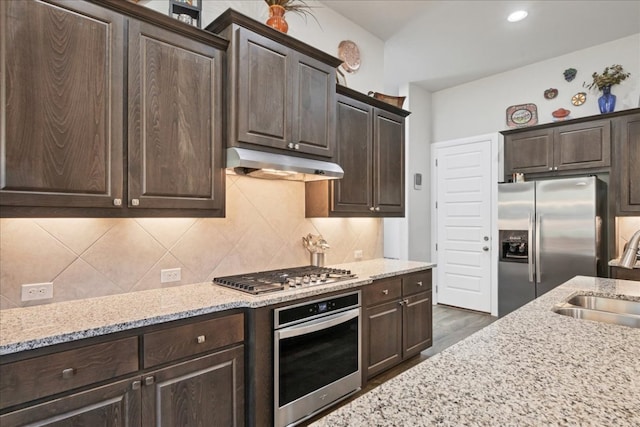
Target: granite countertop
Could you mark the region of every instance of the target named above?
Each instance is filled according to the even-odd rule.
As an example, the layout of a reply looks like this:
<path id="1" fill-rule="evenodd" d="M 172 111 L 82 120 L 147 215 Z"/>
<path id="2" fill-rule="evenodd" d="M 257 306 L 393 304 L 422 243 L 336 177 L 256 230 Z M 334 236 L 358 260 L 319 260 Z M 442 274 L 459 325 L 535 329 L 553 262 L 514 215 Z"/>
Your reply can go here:
<path id="1" fill-rule="evenodd" d="M 640 301 L 640 282 L 578 276 L 495 322 L 464 340 L 394 378 L 312 424 L 312 426 L 429 426 L 433 425 L 456 426 L 578 426 L 640 426 L 640 329 L 576 319 L 551 312 L 554 304 L 563 302 L 576 293 L 599 294 Z"/>
<path id="2" fill-rule="evenodd" d="M 619 266 L 620 259 L 613 259 L 609 261 L 608 265 L 611 266 L 615 266 L 615 267 Z M 637 260 L 633 268 L 636 269 L 640 269 L 640 260 Z"/>
<path id="3" fill-rule="evenodd" d="M 209 282 L 95 298 L 4 310 L 0 310 L 0 355 L 4 355 L 47 346 L 190 317 L 237 308 L 256 308 L 344 289 L 370 284 L 374 280 L 432 268 L 436 264 L 420 262 L 384 259 L 375 259 L 331 266 L 337 268 L 348 269 L 358 275 L 356 279 L 323 285 L 255 296 L 216 285 Z"/>

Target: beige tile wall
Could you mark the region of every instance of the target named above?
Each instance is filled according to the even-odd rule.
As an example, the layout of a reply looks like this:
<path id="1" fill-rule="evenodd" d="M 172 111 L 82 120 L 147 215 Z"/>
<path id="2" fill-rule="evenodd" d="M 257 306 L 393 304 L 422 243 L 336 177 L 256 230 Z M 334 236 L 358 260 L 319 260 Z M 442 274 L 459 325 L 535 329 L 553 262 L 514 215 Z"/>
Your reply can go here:
<path id="1" fill-rule="evenodd" d="M 362 249 L 364 259 L 381 257 L 383 253 L 382 220 L 366 218 L 338 218 L 304 219 L 304 186 L 302 182 L 272 181 L 233 176 L 227 176 L 227 218 L 113 219 L 0 219 L 0 309 L 31 305 L 20 301 L 21 284 L 54 282 L 54 302 L 130 292 L 139 290 L 210 281 L 213 277 L 247 272 L 310 264 L 308 252 L 302 246 L 301 238 L 309 233 L 322 234 L 331 246 L 326 256 L 326 264 L 333 264 L 354 261 L 353 250 Z M 182 268 L 182 282 L 160 284 L 160 269 Z"/>
<path id="2" fill-rule="evenodd" d="M 623 253 L 623 249 L 625 244 L 629 241 L 635 232 L 640 229 L 640 217 L 616 217 L 616 241 L 617 253 L 616 257 L 621 257 Z"/>

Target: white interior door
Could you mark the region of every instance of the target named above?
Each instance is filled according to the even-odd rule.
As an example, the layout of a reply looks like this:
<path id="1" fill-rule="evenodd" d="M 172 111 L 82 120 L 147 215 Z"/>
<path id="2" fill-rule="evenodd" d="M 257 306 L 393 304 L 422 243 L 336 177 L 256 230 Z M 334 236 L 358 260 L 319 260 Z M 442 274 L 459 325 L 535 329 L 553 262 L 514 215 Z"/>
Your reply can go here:
<path id="1" fill-rule="evenodd" d="M 436 164 L 435 177 L 436 225 L 435 232 L 437 267 L 436 271 L 437 299 L 439 303 L 485 312 L 491 312 L 492 304 L 491 292 L 492 286 L 492 219 L 493 191 L 492 168 L 497 160 L 492 157 L 492 138 L 477 137 L 455 143 L 438 145 L 435 150 Z"/>

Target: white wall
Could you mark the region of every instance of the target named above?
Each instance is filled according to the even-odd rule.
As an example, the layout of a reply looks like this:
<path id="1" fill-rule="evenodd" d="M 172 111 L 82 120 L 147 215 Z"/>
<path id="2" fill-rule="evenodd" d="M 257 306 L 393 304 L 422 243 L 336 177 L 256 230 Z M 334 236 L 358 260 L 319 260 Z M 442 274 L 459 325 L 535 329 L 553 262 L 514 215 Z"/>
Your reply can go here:
<path id="1" fill-rule="evenodd" d="M 288 13 L 286 17 L 289 27 L 288 35 L 293 37 L 329 54 L 337 56 L 338 44 L 343 40 L 352 40 L 358 45 L 361 56 L 361 66 L 356 73 L 346 75 L 347 86 L 355 90 L 365 93 L 372 91 L 384 92 L 384 45 L 383 41 L 369 33 L 351 21 L 329 8 L 314 0 L 306 1 L 311 7 L 317 22 L 311 17 L 304 18 L 294 13 Z M 203 27 L 214 20 L 228 8 L 232 8 L 260 22 L 265 22 L 268 17 L 268 7 L 263 0 L 202 0 L 202 17 Z M 169 8 L 169 0 L 142 0 L 138 3 L 164 14 L 168 14 Z"/>
<path id="2" fill-rule="evenodd" d="M 420 261 L 431 261 L 429 212 L 430 208 L 430 176 L 431 172 L 430 149 L 430 140 L 426 135 L 431 135 L 431 122 L 423 118 L 432 116 L 431 105 L 431 94 L 420 87 L 412 84 L 406 86 L 408 104 L 407 109 L 412 112 L 407 121 L 407 145 L 408 155 L 406 164 L 408 175 L 406 190 L 407 204 L 407 212 L 409 232 L 409 259 Z M 422 174 L 422 188 L 418 190 L 414 188 L 414 176 L 417 172 Z"/>
<path id="3" fill-rule="evenodd" d="M 596 91 L 590 91 L 583 87 L 583 82 L 591 83 L 593 72 L 601 73 L 606 66 L 619 63 L 631 74 L 630 78 L 612 88 L 612 93 L 617 96 L 616 111 L 638 107 L 640 95 L 640 33 L 614 41 L 585 49 L 517 69 L 498 74 L 459 86 L 440 91 L 434 93 L 431 119 L 433 128 L 432 142 L 442 141 L 499 131 L 506 129 L 506 109 L 511 105 L 531 103 L 537 104 L 539 123 L 547 123 L 552 121 L 551 112 L 561 107 L 571 111 L 570 117 L 575 118 L 599 114 L 597 99 L 601 94 Z M 581 106 L 577 107 L 571 104 L 571 97 L 578 92 L 587 92 L 587 102 Z M 563 71 L 568 68 L 578 69 L 577 77 L 571 82 L 566 82 L 563 76 Z M 560 92 L 554 100 L 544 100 L 543 91 L 549 88 L 557 88 Z"/>

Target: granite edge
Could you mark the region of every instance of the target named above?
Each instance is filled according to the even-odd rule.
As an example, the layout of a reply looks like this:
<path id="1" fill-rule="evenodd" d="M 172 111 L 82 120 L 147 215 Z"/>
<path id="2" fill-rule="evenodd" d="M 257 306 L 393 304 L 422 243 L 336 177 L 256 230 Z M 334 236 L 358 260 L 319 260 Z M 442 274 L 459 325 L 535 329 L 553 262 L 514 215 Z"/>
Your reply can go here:
<path id="1" fill-rule="evenodd" d="M 375 259 L 368 262 L 382 262 L 387 264 L 402 263 L 420 264 L 412 266 L 404 266 L 395 270 L 326 285 L 257 297 L 240 292 L 223 288 L 232 294 L 238 294 L 235 300 L 218 303 L 182 311 L 177 311 L 144 318 L 92 327 L 84 329 L 25 340 L 19 340 L 0 345 L 0 356 L 21 352 L 84 339 L 91 338 L 134 329 L 213 313 L 233 309 L 249 308 L 253 309 L 337 291 L 349 289 L 370 284 L 375 280 L 428 270 L 434 268 L 435 264 L 422 262 L 380 259 Z M 104 301 L 108 301 L 108 297 L 103 297 Z M 42 306 L 49 308 L 52 304 Z M 205 282 L 206 285 L 213 285 L 209 282 Z M 339 265 L 354 265 L 355 263 Z"/>

